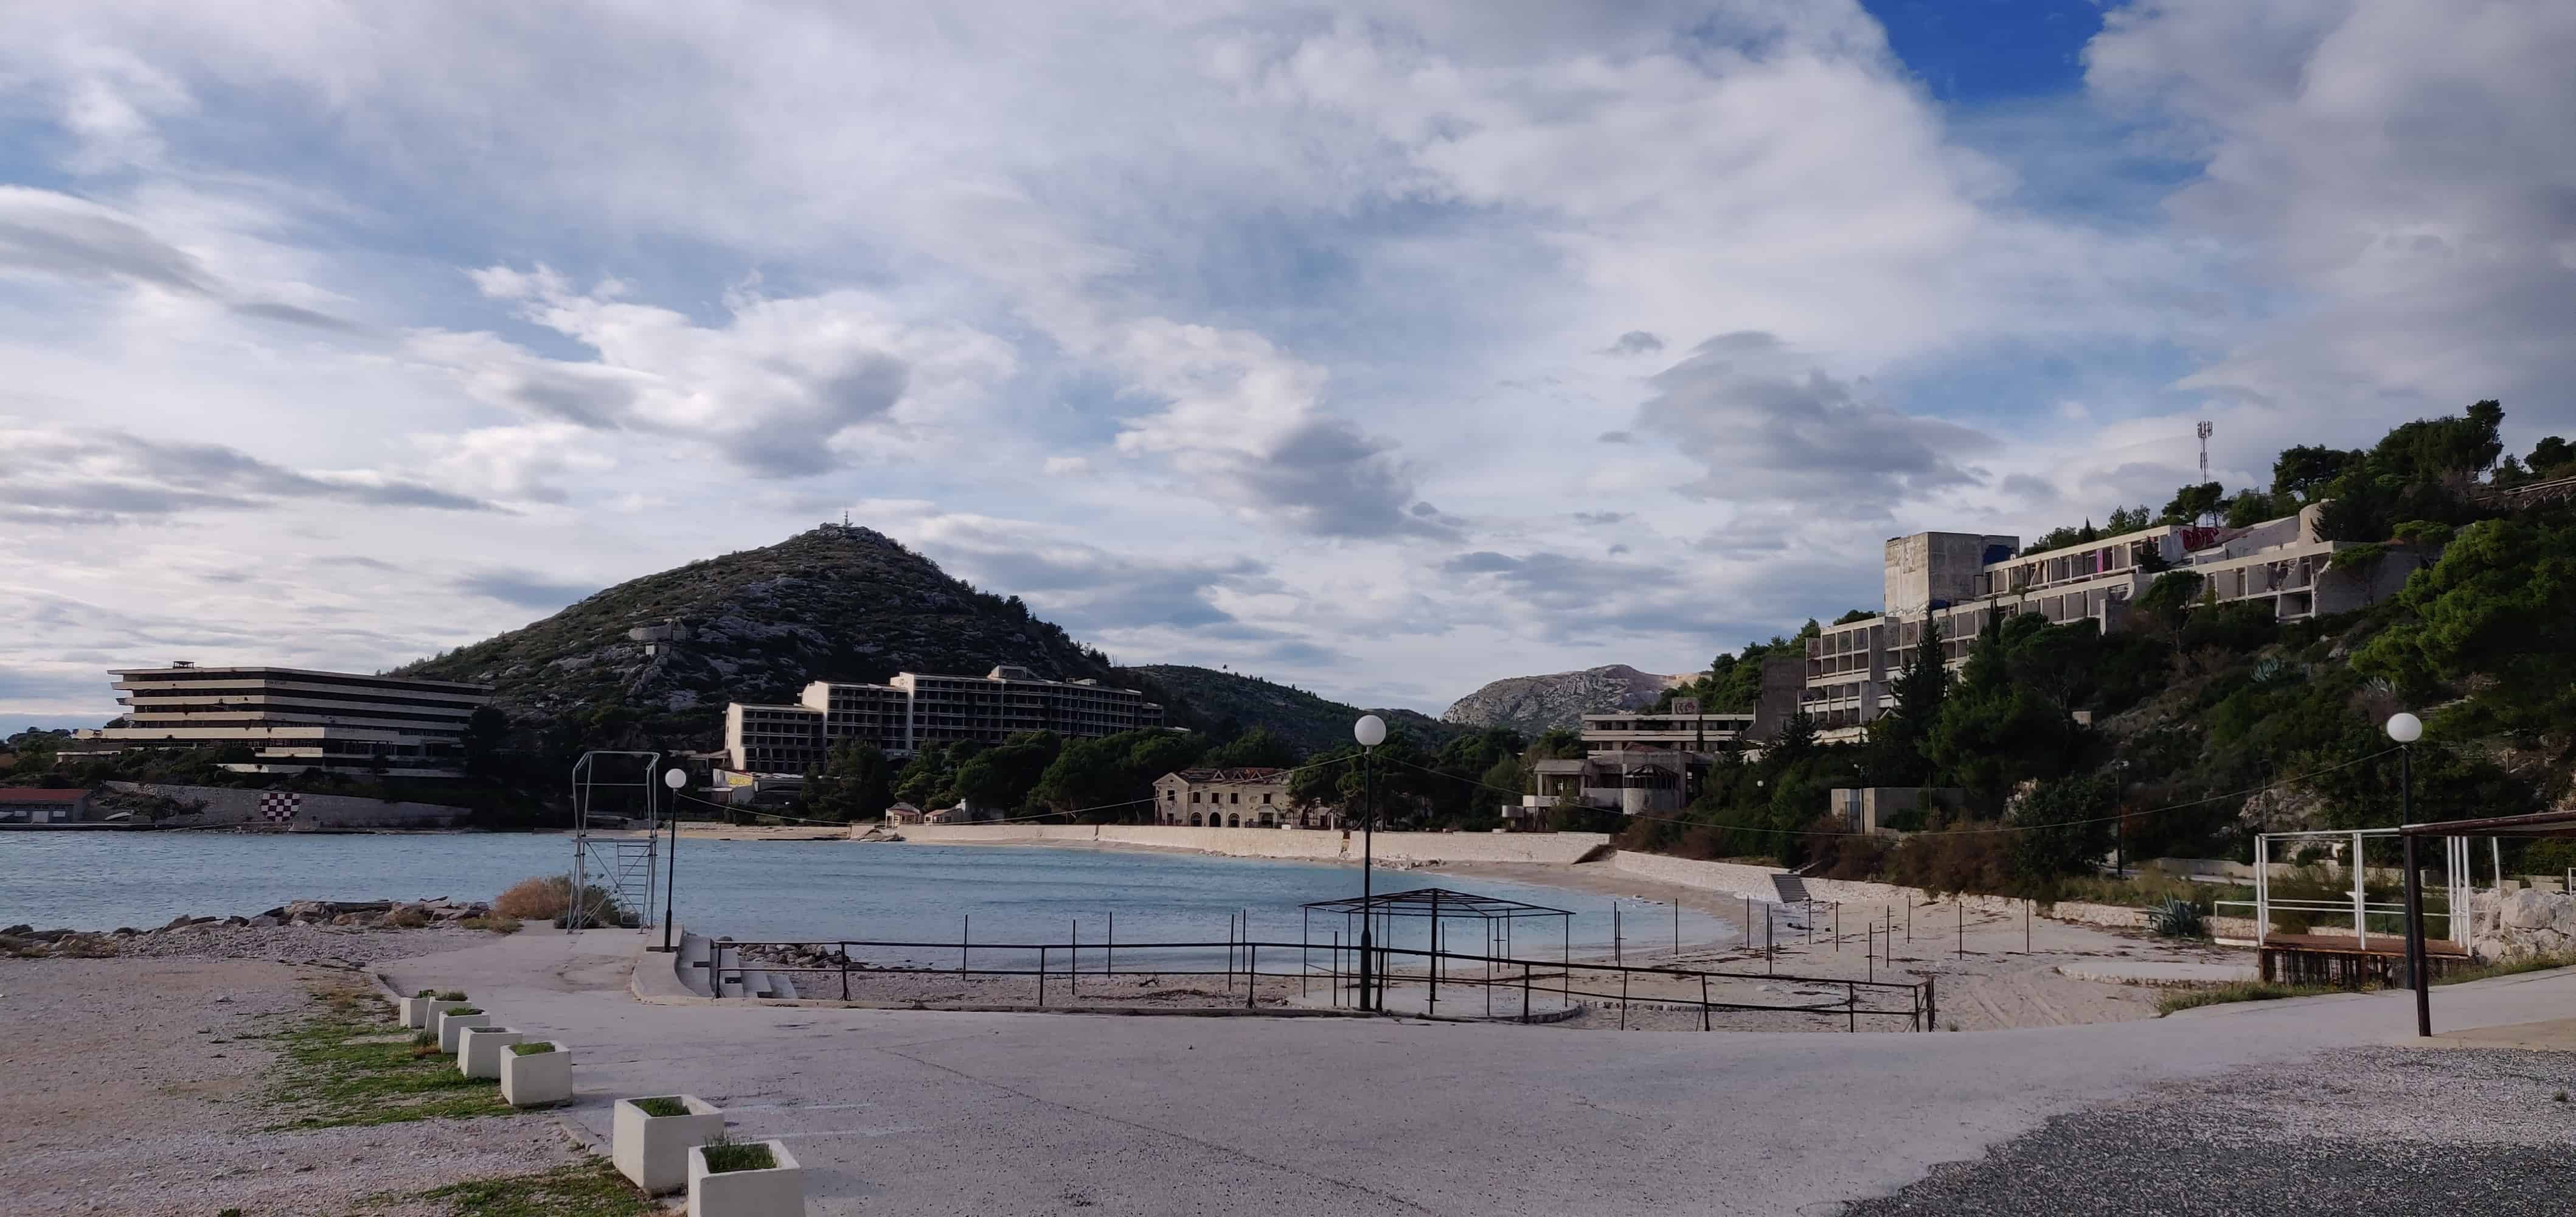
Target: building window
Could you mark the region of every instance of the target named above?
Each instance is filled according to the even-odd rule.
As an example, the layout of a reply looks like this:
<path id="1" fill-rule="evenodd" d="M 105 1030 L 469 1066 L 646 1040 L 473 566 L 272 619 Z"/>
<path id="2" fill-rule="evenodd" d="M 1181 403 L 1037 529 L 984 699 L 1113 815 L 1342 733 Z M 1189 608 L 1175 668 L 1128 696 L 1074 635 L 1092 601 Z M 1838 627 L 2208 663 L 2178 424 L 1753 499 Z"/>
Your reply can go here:
<path id="1" fill-rule="evenodd" d="M 1233 814 L 1226 817 L 1228 822 L 1226 826 L 1237 828 L 1241 827 L 1240 814 Z"/>
<path id="2" fill-rule="evenodd" d="M 1272 802 L 1272 793 L 1265 793 L 1261 795 L 1261 802 L 1266 805 Z"/>
<path id="3" fill-rule="evenodd" d="M 1234 792 L 1230 794 L 1229 802 L 1240 805 L 1240 792 Z"/>
<path id="4" fill-rule="evenodd" d="M 1190 801 L 1194 804 L 1201 803 L 1201 792 L 1195 791 L 1191 791 Z"/>

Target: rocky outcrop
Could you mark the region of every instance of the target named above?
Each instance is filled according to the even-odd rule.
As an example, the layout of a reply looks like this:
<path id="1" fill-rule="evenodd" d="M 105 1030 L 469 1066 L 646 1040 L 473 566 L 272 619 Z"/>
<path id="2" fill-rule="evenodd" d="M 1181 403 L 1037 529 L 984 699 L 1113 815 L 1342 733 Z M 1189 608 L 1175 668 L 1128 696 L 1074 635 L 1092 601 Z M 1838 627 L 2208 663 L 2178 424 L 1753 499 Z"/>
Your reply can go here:
<path id="1" fill-rule="evenodd" d="M 1679 678 L 1641 671 L 1626 665 L 1607 665 L 1578 671 L 1497 680 L 1458 700 L 1442 715 L 1443 721 L 1469 727 L 1507 727 L 1532 735 L 1556 727 L 1578 727 L 1582 713 L 1642 708 L 1651 704 Z"/>
<path id="2" fill-rule="evenodd" d="M 2477 891 L 2470 894 L 2470 932 L 2472 952 L 2484 958 L 2506 960 L 2536 956 L 2561 957 L 2576 955 L 2576 895 L 2524 888 L 2501 892 Z"/>

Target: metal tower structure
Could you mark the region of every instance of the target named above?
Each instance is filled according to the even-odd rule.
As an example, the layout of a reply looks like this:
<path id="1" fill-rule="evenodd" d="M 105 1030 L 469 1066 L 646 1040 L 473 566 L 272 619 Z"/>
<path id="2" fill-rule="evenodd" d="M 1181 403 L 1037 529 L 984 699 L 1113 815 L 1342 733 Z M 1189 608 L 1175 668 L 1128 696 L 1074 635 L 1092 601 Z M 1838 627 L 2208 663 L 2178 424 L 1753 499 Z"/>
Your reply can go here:
<path id="1" fill-rule="evenodd" d="M 663 834 L 670 819 L 661 813 L 660 752 L 594 750 L 583 753 L 572 768 L 573 856 L 569 875 L 572 899 L 565 928 L 577 930 L 603 924 L 597 893 L 604 895 L 633 919 L 628 925 L 650 925 L 658 912 L 656 880 L 663 854 Z M 594 835 L 595 821 L 614 818 L 621 830 L 640 817 L 646 829 L 644 837 Z M 603 797 L 616 811 L 599 810 Z"/>
<path id="2" fill-rule="evenodd" d="M 2204 484 L 2209 480 L 2209 465 L 2208 442 L 2214 431 L 2213 421 L 2203 420 L 2197 423 L 2197 435 L 2200 442 L 2200 455 L 2199 459 L 2200 479 Z"/>

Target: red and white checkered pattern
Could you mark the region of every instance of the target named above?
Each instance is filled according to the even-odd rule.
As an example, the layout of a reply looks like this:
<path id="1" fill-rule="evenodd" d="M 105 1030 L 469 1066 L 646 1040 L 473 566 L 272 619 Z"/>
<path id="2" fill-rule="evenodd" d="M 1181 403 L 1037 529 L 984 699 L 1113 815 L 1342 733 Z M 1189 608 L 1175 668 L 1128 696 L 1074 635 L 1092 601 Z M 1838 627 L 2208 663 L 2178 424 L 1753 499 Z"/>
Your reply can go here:
<path id="1" fill-rule="evenodd" d="M 263 820 L 274 823 L 287 823 L 292 821 L 300 805 L 300 795 L 292 792 L 266 792 L 261 795 L 260 815 Z"/>

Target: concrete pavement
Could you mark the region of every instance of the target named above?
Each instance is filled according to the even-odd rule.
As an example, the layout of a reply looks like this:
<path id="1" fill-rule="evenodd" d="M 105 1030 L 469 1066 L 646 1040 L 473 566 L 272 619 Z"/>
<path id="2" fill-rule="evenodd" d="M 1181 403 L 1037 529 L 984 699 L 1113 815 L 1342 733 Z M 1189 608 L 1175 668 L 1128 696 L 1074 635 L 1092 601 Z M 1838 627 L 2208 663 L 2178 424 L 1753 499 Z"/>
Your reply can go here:
<path id="1" fill-rule="evenodd" d="M 612 1098 L 687 1091 L 726 1106 L 739 1136 L 785 1138 L 807 1164 L 814 1214 L 1208 1213 L 1236 1217 L 1300 1214 L 1832 1213 L 1842 1202 L 1892 1192 L 1941 1162 L 1968 1159 L 2055 1116 L 2134 1094 L 2148 1085 L 2338 1046 L 2404 1042 L 2413 1028 L 2407 994 L 2391 993 L 2213 1007 L 2155 1021 L 1977 1033 L 1624 1033 L 1425 1023 L 961 1013 L 638 1003 L 626 989 L 638 936 L 598 930 L 584 935 L 530 932 L 450 954 L 409 959 L 382 969 L 395 988 L 462 987 L 513 1026 L 570 1043 L 581 1101 L 566 1114 L 604 1142 Z M 2537 1022 L 2576 1012 L 2576 972 L 2530 974 L 2442 989 L 2435 997 L 2438 1030 Z"/>

